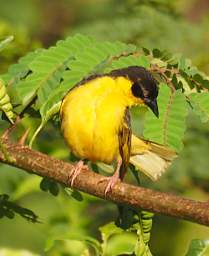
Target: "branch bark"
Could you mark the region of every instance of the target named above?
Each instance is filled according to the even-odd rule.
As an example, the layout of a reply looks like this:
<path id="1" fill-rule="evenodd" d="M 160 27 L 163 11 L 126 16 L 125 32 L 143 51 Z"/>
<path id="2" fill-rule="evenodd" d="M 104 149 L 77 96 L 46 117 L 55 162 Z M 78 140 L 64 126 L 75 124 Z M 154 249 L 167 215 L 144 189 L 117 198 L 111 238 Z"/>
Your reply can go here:
<path id="1" fill-rule="evenodd" d="M 92 171 L 83 170 L 79 176 L 76 179 L 74 183 L 74 188 L 101 198 L 106 199 L 118 204 L 123 204 L 144 209 L 149 211 L 183 219 L 209 226 L 209 202 L 201 202 L 166 193 L 164 193 L 141 187 L 137 187 L 126 183 L 118 182 L 110 193 L 105 196 L 105 188 L 107 184 L 104 177 Z M 71 181 L 70 177 L 73 165 L 69 163 L 53 158 L 47 155 L 18 144 L 13 144 L 6 140 L 2 140 L 5 149 L 10 157 L 5 158 L 3 153 L 0 152 L 0 162 L 15 166 L 31 173 L 37 174 L 37 175 L 50 178 L 69 187 Z"/>

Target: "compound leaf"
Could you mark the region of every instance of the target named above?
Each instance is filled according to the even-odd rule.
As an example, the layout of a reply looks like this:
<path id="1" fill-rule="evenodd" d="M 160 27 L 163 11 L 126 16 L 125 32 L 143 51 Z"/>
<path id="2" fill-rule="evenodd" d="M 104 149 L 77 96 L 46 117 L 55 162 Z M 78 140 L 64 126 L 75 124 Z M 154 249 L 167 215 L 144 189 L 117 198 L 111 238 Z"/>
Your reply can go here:
<path id="1" fill-rule="evenodd" d="M 76 55 L 76 61 L 68 63 L 69 70 L 65 71 L 63 75 L 64 81 L 61 83 L 59 88 L 58 88 L 49 95 L 48 94 L 48 98 L 42 106 L 40 110 L 41 115 L 44 123 L 50 119 L 52 115 L 56 114 L 58 108 L 53 106 L 60 106 L 61 101 L 65 94 L 82 79 L 92 74 L 97 73 L 101 69 L 100 65 L 112 56 L 117 56 L 124 52 L 131 52 L 135 50 L 136 47 L 117 42 L 113 43 L 107 42 L 96 42 L 87 48 Z"/>
<path id="2" fill-rule="evenodd" d="M 13 111 L 13 107 L 10 101 L 10 98 L 7 92 L 7 89 L 3 80 L 1 78 L 0 80 L 0 111 L 3 111 L 11 123 L 13 123 L 13 118 L 14 120 L 15 115 Z"/>
<path id="3" fill-rule="evenodd" d="M 108 67 L 107 71 L 111 71 L 110 70 L 122 68 L 130 66 L 141 66 L 147 68 L 149 68 L 150 63 L 149 62 L 147 57 L 143 55 L 139 56 L 135 56 L 131 55 L 126 57 L 125 56 L 113 61 L 110 67 Z"/>
<path id="4" fill-rule="evenodd" d="M 181 150 L 183 145 L 182 140 L 186 128 L 185 119 L 188 111 L 186 102 L 185 97 L 179 89 L 173 93 L 165 84 L 161 84 L 158 99 L 158 104 L 160 116 L 157 119 L 151 111 L 147 112 L 145 120 L 144 137 L 150 140 L 157 142 L 161 144 L 167 145 L 173 148 L 177 151 Z"/>
<path id="5" fill-rule="evenodd" d="M 207 92 L 203 92 L 201 93 L 193 93 L 188 96 L 189 99 L 195 113 L 200 116 L 202 122 L 208 122 L 209 120 L 209 93 Z"/>

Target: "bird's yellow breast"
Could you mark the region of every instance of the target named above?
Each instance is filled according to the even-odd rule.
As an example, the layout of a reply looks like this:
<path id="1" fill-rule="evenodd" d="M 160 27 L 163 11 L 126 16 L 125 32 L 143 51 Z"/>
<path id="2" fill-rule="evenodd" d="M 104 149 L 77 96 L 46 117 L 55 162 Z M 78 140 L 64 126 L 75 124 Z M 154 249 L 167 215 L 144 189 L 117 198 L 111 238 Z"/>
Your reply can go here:
<path id="1" fill-rule="evenodd" d="M 140 100 L 134 97 L 131 92 L 131 83 L 128 79 L 121 77 L 114 78 L 107 76 L 99 77 L 88 82 L 71 90 L 64 99 L 61 107 L 62 125 L 63 134 L 73 153 L 81 158 L 93 161 L 99 161 L 107 163 L 110 163 L 119 157 L 118 132 L 122 123 L 126 107 L 131 106 L 140 102 Z"/>

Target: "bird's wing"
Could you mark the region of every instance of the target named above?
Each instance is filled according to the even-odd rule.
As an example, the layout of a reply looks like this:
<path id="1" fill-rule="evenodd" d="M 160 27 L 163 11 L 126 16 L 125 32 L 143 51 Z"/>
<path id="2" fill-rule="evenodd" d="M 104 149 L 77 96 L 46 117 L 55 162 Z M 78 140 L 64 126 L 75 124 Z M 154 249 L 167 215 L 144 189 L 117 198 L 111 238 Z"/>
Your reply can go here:
<path id="1" fill-rule="evenodd" d="M 119 152 L 122 159 L 122 164 L 120 172 L 120 177 L 122 180 L 124 176 L 128 167 L 130 157 L 131 149 L 131 129 L 130 116 L 129 109 L 127 108 L 124 115 L 123 121 L 119 130 L 118 136 L 119 142 Z"/>

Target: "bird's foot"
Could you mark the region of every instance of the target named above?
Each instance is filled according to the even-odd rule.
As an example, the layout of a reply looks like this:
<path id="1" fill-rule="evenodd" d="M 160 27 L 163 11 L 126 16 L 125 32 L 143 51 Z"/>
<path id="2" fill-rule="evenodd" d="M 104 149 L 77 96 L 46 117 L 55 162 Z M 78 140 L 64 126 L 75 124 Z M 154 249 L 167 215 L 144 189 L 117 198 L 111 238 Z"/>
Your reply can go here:
<path id="1" fill-rule="evenodd" d="M 114 173 L 114 175 L 110 177 L 108 177 L 104 178 L 108 181 L 107 185 L 105 189 L 105 198 L 107 194 L 108 193 L 111 191 L 112 191 L 112 190 L 116 184 L 116 183 L 120 181 L 119 175 L 116 174 L 118 173 Z"/>
<path id="2" fill-rule="evenodd" d="M 71 179 L 70 184 L 71 188 L 74 184 L 74 182 L 76 178 L 81 172 L 83 170 L 89 170 L 89 168 L 87 164 L 86 166 L 82 160 L 80 160 L 80 161 L 76 163 L 72 169 L 71 174 L 69 177 L 70 181 Z"/>
<path id="3" fill-rule="evenodd" d="M 107 185 L 105 189 L 105 198 L 108 192 L 109 193 L 113 189 L 117 182 L 121 181 L 120 176 L 120 169 L 122 162 L 122 160 L 119 160 L 117 166 L 117 167 L 114 173 L 111 177 L 106 177 L 101 180 L 101 182 L 104 181 L 108 181 Z"/>

